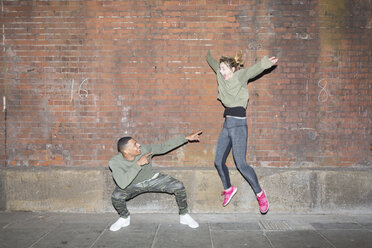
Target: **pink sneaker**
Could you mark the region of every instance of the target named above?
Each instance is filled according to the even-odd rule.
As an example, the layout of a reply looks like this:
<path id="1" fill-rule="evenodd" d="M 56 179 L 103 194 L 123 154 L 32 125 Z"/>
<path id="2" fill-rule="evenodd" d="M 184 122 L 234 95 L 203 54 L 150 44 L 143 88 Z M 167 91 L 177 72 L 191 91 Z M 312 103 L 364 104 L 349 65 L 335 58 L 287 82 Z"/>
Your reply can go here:
<path id="1" fill-rule="evenodd" d="M 223 195 L 224 195 L 224 200 L 223 205 L 224 207 L 228 205 L 232 198 L 236 193 L 237 192 L 237 188 L 233 186 L 231 186 L 231 189 L 227 191 L 227 190 L 224 191 L 220 194 Z"/>
<path id="2" fill-rule="evenodd" d="M 265 192 L 266 191 L 262 190 L 262 193 L 260 197 L 258 195 L 257 197 L 259 204 L 259 206 L 261 214 L 266 214 L 268 212 L 269 208 L 269 203 L 266 197 Z"/>

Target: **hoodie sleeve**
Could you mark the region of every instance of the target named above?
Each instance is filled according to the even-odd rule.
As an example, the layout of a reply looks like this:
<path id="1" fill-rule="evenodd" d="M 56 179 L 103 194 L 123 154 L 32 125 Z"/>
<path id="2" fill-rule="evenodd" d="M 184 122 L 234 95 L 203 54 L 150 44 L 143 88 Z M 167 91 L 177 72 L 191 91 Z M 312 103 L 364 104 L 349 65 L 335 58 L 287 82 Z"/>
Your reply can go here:
<path id="1" fill-rule="evenodd" d="M 208 51 L 208 53 L 206 57 L 206 59 L 211 68 L 213 69 L 216 74 L 218 73 L 219 69 L 219 65 L 218 61 L 213 58 L 210 53 L 210 51 Z"/>
<path id="2" fill-rule="evenodd" d="M 241 70 L 236 73 L 239 73 L 239 81 L 243 83 L 247 83 L 248 80 L 253 78 L 257 76 L 263 72 L 265 70 L 273 66 L 273 63 L 265 56 L 261 61 L 252 66 Z"/>
<path id="3" fill-rule="evenodd" d="M 153 152 L 153 155 L 158 155 L 163 154 L 172 150 L 188 142 L 188 140 L 184 137 L 186 136 L 178 136 L 178 137 L 170 139 L 168 141 L 158 144 L 151 145 L 151 151 L 149 152 Z"/>

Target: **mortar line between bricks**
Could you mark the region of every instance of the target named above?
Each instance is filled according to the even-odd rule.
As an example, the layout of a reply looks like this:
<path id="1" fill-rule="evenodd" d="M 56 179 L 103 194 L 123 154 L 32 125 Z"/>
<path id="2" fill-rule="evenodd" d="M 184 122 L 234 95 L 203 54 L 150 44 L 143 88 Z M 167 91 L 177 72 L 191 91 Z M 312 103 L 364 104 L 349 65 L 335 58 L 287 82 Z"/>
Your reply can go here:
<path id="1" fill-rule="evenodd" d="M 95 240 L 89 248 L 92 248 L 97 242 L 105 232 L 106 231 L 108 226 L 109 226 L 110 222 L 108 222 L 104 229 Z"/>
<path id="2" fill-rule="evenodd" d="M 154 236 L 152 243 L 151 248 L 154 248 L 155 244 L 159 229 L 160 229 L 160 225 L 162 224 L 158 224 L 157 229 Z"/>
<path id="3" fill-rule="evenodd" d="M 210 235 L 211 247 L 214 248 L 213 240 L 212 235 L 210 223 L 208 223 L 209 235 Z"/>

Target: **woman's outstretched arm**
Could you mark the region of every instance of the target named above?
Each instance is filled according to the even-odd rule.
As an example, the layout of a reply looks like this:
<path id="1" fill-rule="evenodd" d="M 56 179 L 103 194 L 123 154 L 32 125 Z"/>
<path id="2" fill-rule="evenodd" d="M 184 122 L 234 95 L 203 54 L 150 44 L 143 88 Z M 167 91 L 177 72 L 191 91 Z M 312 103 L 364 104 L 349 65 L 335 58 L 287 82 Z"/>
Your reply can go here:
<path id="1" fill-rule="evenodd" d="M 273 66 L 278 60 L 278 58 L 273 57 L 269 58 L 268 59 L 266 55 L 261 61 L 250 67 L 243 69 L 239 71 L 239 81 L 243 82 L 241 83 L 246 83 L 248 80 L 253 78 L 257 76 L 263 72 L 265 70 Z"/>
<path id="2" fill-rule="evenodd" d="M 218 61 L 213 58 L 210 53 L 210 52 L 209 50 L 206 58 L 206 59 L 211 68 L 213 69 L 215 73 L 218 73 L 219 69 L 219 65 Z"/>

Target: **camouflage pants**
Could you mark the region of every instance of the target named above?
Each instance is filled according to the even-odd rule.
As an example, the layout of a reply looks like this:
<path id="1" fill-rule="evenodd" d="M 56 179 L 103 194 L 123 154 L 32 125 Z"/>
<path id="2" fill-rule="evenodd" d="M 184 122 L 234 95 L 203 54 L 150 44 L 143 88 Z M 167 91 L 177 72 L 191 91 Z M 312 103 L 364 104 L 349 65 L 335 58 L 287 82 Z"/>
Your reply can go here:
<path id="1" fill-rule="evenodd" d="M 113 205 L 121 217 L 127 218 L 130 215 L 126 205 L 126 201 L 129 200 L 142 193 L 151 192 L 169 193 L 175 195 L 180 214 L 184 214 L 188 212 L 187 197 L 185 188 L 182 182 L 168 175 L 159 173 L 159 174 L 156 178 L 147 180 L 143 182 L 129 185 L 126 189 L 122 189 L 117 186 L 116 187 L 112 194 L 112 201 Z"/>

